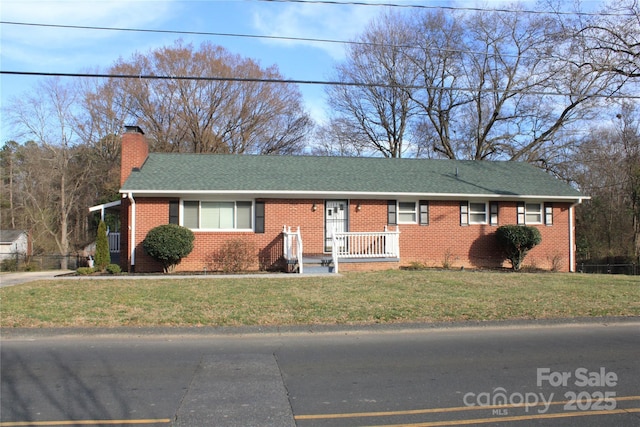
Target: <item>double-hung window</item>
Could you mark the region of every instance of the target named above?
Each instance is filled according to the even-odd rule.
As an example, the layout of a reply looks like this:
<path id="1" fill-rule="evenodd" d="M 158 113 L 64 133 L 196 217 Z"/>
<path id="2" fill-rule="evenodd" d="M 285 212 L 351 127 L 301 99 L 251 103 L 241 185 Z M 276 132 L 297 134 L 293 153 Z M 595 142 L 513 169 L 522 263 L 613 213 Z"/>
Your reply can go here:
<path id="1" fill-rule="evenodd" d="M 410 223 L 415 224 L 417 221 L 417 211 L 415 202 L 398 202 L 398 223 Z"/>
<path id="2" fill-rule="evenodd" d="M 488 208 L 487 210 L 488 203 L 484 202 L 470 202 L 464 201 L 460 203 L 460 224 L 464 226 L 472 224 L 488 224 Z"/>
<path id="3" fill-rule="evenodd" d="M 544 219 L 543 214 L 543 203 L 528 203 L 520 202 L 518 205 L 518 224 L 542 224 Z"/>
<path id="4" fill-rule="evenodd" d="M 542 203 L 525 203 L 525 224 L 541 224 L 543 216 L 542 213 Z"/>
<path id="5" fill-rule="evenodd" d="M 429 225 L 429 201 L 425 200 L 420 200 L 416 202 L 408 202 L 404 201 L 388 200 L 387 203 L 387 223 L 391 225 L 404 224 L 412 224 Z"/>
<path id="6" fill-rule="evenodd" d="M 469 224 L 487 224 L 487 204 L 484 202 L 469 202 Z"/>
<path id="7" fill-rule="evenodd" d="M 183 225 L 188 228 L 192 229 L 213 230 L 248 230 L 252 229 L 252 201 L 183 201 Z"/>

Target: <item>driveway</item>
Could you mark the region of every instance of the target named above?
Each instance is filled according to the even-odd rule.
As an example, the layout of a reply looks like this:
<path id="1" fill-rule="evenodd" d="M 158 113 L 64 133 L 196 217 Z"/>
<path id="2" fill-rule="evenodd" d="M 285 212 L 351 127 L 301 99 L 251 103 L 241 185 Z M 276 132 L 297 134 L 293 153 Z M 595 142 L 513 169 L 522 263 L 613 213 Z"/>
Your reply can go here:
<path id="1" fill-rule="evenodd" d="M 72 273 L 72 270 L 47 270 L 49 271 L 27 272 L 5 273 L 0 274 L 0 287 L 10 286 L 40 280 L 46 280 L 70 273 Z"/>

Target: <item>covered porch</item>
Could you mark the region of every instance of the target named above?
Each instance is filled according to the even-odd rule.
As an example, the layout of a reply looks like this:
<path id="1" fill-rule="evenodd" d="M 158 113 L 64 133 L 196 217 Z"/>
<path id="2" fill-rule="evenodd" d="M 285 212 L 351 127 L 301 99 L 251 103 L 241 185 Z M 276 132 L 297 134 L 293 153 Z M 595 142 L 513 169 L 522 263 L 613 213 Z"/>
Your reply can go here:
<path id="1" fill-rule="evenodd" d="M 286 262 L 288 271 L 301 274 L 308 273 L 339 273 L 341 265 L 348 264 L 383 263 L 398 263 L 400 259 L 400 253 L 399 230 L 390 231 L 385 225 L 383 232 L 352 232 L 332 230 L 328 232 L 328 251 L 322 254 L 312 254 L 304 252 L 303 233 L 301 227 L 292 227 L 284 225 L 283 229 L 284 251 L 283 256 Z"/>
<path id="2" fill-rule="evenodd" d="M 101 221 L 107 222 L 107 234 L 112 264 L 119 264 L 121 243 L 120 240 L 121 237 L 119 229 L 119 224 L 121 200 L 111 202 L 89 207 L 90 214 L 94 214 L 99 211 Z"/>

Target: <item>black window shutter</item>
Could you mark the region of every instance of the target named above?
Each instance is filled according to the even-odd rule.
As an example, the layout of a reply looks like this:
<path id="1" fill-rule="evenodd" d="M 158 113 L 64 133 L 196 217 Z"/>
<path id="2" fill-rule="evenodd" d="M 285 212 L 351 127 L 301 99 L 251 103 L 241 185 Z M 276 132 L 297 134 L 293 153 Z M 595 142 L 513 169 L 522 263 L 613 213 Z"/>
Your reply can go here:
<path id="1" fill-rule="evenodd" d="M 171 200 L 170 202 L 169 200 L 169 224 L 179 224 L 179 201 L 175 200 Z"/>
<path id="2" fill-rule="evenodd" d="M 499 225 L 498 224 L 498 220 L 499 204 L 498 202 L 491 202 L 490 205 L 490 225 L 495 226 Z"/>
<path id="3" fill-rule="evenodd" d="M 545 218 L 544 216 L 544 221 L 547 226 L 549 226 L 553 225 L 553 204 L 551 203 L 545 203 L 544 206 L 544 212 Z"/>
<path id="4" fill-rule="evenodd" d="M 396 200 L 388 200 L 387 204 L 388 210 L 388 219 L 387 223 L 390 225 L 397 225 L 397 205 Z"/>
<path id="5" fill-rule="evenodd" d="M 521 225 L 526 223 L 525 222 L 525 202 L 518 202 L 517 205 L 517 224 Z"/>
<path id="6" fill-rule="evenodd" d="M 265 207 L 263 201 L 255 201 L 255 233 L 265 233 Z"/>
<path id="7" fill-rule="evenodd" d="M 462 201 L 464 202 L 460 202 L 460 222 L 461 226 L 467 226 L 469 223 L 469 219 L 468 210 L 469 206 L 467 201 Z"/>
<path id="8" fill-rule="evenodd" d="M 429 225 L 429 202 L 426 200 L 420 200 L 419 203 L 419 224 L 422 225 Z"/>

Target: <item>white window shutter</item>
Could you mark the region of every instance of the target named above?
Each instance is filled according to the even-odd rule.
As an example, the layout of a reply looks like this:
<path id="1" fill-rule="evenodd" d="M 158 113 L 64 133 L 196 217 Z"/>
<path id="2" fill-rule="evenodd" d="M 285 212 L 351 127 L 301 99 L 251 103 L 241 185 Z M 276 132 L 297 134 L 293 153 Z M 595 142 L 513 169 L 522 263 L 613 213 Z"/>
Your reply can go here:
<path id="1" fill-rule="evenodd" d="M 525 203 L 523 202 L 518 202 L 517 207 L 517 222 L 520 226 L 521 225 L 525 224 Z"/>
<path id="2" fill-rule="evenodd" d="M 549 226 L 553 225 L 553 204 L 551 203 L 545 203 L 544 206 L 544 221 L 547 226 Z"/>
<path id="3" fill-rule="evenodd" d="M 465 202 L 460 202 L 460 224 L 461 226 L 465 226 L 469 225 L 469 209 L 468 202 L 464 201 Z"/>
<path id="4" fill-rule="evenodd" d="M 490 225 L 495 226 L 499 225 L 498 224 L 498 214 L 499 206 L 498 202 L 491 202 L 490 205 Z"/>

